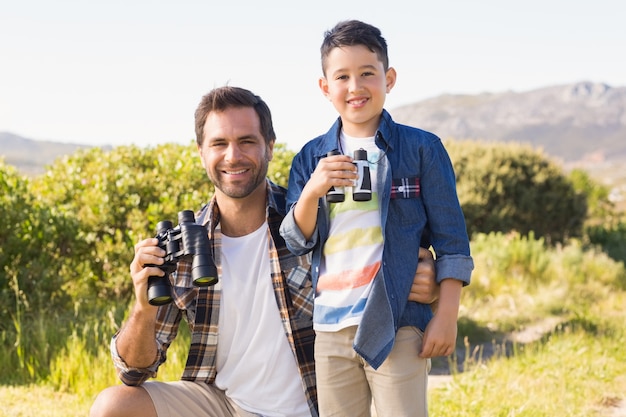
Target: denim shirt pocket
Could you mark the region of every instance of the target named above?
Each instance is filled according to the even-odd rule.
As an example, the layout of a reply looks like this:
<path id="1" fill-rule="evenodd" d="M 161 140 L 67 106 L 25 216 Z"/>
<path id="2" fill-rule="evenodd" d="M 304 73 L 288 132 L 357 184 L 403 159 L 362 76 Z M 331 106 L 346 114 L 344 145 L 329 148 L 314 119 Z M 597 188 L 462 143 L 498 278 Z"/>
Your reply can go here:
<path id="1" fill-rule="evenodd" d="M 402 199 L 419 198 L 421 189 L 420 186 L 420 177 L 409 177 L 407 178 L 396 178 L 392 179 L 392 186 L 390 198 L 393 199 Z"/>
<path id="2" fill-rule="evenodd" d="M 403 178 L 396 178 L 392 179 L 392 186 L 390 196 L 390 214 L 401 226 L 415 226 L 419 225 L 423 226 L 425 222 L 425 212 L 423 204 L 421 192 L 420 177 L 405 177 Z M 404 231 L 410 231 L 405 229 Z"/>

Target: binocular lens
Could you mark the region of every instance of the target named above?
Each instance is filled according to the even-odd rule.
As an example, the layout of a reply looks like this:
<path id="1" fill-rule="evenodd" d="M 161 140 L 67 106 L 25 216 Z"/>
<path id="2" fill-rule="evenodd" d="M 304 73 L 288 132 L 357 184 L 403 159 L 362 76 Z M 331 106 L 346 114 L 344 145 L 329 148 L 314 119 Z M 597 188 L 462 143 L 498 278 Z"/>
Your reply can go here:
<path id="1" fill-rule="evenodd" d="M 192 276 L 194 284 L 198 286 L 210 286 L 216 284 L 218 281 L 218 276 L 216 267 L 214 264 L 211 256 L 207 254 L 198 254 L 193 257 L 192 264 Z"/>
<path id="2" fill-rule="evenodd" d="M 158 306 L 170 303 L 173 300 L 171 294 L 171 290 L 168 282 L 167 281 L 167 277 L 159 277 L 155 276 L 153 277 L 149 277 L 148 286 L 148 299 L 150 304 L 153 305 Z"/>

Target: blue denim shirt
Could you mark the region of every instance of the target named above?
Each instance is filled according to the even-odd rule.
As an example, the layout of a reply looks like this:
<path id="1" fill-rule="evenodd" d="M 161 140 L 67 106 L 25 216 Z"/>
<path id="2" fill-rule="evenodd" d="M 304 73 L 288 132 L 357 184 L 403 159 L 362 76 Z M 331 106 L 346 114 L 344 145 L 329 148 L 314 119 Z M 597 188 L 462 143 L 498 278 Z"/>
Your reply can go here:
<path id="1" fill-rule="evenodd" d="M 429 305 L 407 301 L 417 267 L 419 247 L 432 246 L 436 254 L 436 278 L 438 283 L 447 278 L 455 278 L 468 285 L 473 267 L 465 221 L 456 192 L 456 180 L 451 161 L 440 139 L 434 134 L 415 128 L 395 123 L 387 112 L 383 111 L 376 135 L 376 144 L 387 157 L 381 159 L 377 178 L 382 229 L 384 240 L 382 267 L 374 281 L 354 343 L 354 350 L 376 369 L 391 352 L 398 327 L 415 326 L 423 331 L 433 315 Z M 301 255 L 312 251 L 312 280 L 316 288 L 323 246 L 329 235 L 329 215 L 328 206 L 324 198 L 320 199 L 315 232 L 309 241 L 305 239 L 294 220 L 293 207 L 318 163 L 330 151 L 338 148 L 342 120 L 338 119 L 327 133 L 309 141 L 293 159 L 288 186 L 287 205 L 290 209 L 281 226 L 280 231 L 288 247 L 294 254 Z"/>

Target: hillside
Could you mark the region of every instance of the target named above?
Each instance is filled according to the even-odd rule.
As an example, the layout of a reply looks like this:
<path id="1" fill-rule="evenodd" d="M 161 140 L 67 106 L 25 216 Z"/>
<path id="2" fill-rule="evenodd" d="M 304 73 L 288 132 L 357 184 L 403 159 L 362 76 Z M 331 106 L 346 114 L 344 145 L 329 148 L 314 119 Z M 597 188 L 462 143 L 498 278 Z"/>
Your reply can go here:
<path id="1" fill-rule="evenodd" d="M 611 199 L 619 209 L 626 209 L 626 172 L 623 168 L 626 163 L 626 87 L 612 87 L 603 83 L 581 82 L 567 85 L 554 86 L 523 92 L 486 93 L 477 95 L 443 95 L 390 110 L 393 117 L 398 122 L 419 127 L 434 132 L 443 139 L 471 139 L 489 141 L 524 142 L 542 150 L 549 156 L 562 163 L 565 169 L 582 168 L 593 177 L 611 189 Z"/>
<path id="2" fill-rule="evenodd" d="M 548 154 L 567 163 L 592 159 L 596 161 L 626 160 L 626 87 L 615 88 L 601 83 L 582 82 L 573 84 L 554 86 L 523 92 L 486 93 L 477 95 L 443 95 L 391 110 L 391 114 L 398 122 L 420 127 L 433 132 L 444 139 L 476 139 L 494 141 L 513 141 L 529 143 L 538 148 L 542 148 Z"/>
<path id="3" fill-rule="evenodd" d="M 65 155 L 69 155 L 82 148 L 88 148 L 91 146 L 85 145 L 74 144 L 46 141 L 39 141 L 26 138 L 7 132 L 0 132 L 0 157 L 6 164 L 14 166 L 21 172 L 27 175 L 36 175 L 44 172 L 45 166 L 53 163 L 56 159 Z"/>

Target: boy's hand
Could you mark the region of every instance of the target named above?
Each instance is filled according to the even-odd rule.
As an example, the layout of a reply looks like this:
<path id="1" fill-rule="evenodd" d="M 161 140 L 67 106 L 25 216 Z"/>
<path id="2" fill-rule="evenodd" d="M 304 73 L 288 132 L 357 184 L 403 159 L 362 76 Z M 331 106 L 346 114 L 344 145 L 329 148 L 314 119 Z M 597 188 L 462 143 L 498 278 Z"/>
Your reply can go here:
<path id="1" fill-rule="evenodd" d="M 345 155 L 333 155 L 321 159 L 304 188 L 302 194 L 306 194 L 312 199 L 318 199 L 326 195 L 331 187 L 335 187 L 352 186 L 358 177 L 356 166 L 352 162 L 352 157 Z"/>
<path id="2" fill-rule="evenodd" d="M 449 356 L 454 352 L 456 344 L 457 332 L 457 323 L 456 318 L 447 317 L 443 314 L 436 314 L 428 324 L 424 333 L 422 348 L 419 356 L 423 358 L 430 358 L 440 356 Z"/>
<path id="3" fill-rule="evenodd" d="M 317 166 L 304 187 L 295 207 L 294 214 L 295 222 L 304 237 L 308 240 L 311 238 L 316 226 L 319 199 L 325 196 L 332 187 L 351 186 L 358 175 L 356 167 L 352 162 L 352 158 L 345 155 L 333 155 L 321 159 Z"/>
<path id="4" fill-rule="evenodd" d="M 457 334 L 457 323 L 460 300 L 463 283 L 455 279 L 447 278 L 441 281 L 440 288 L 440 295 L 439 304 L 434 316 L 425 329 L 421 352 L 419 354 L 420 357 L 427 358 L 438 356 L 447 356 L 453 353 L 455 349 Z"/>

